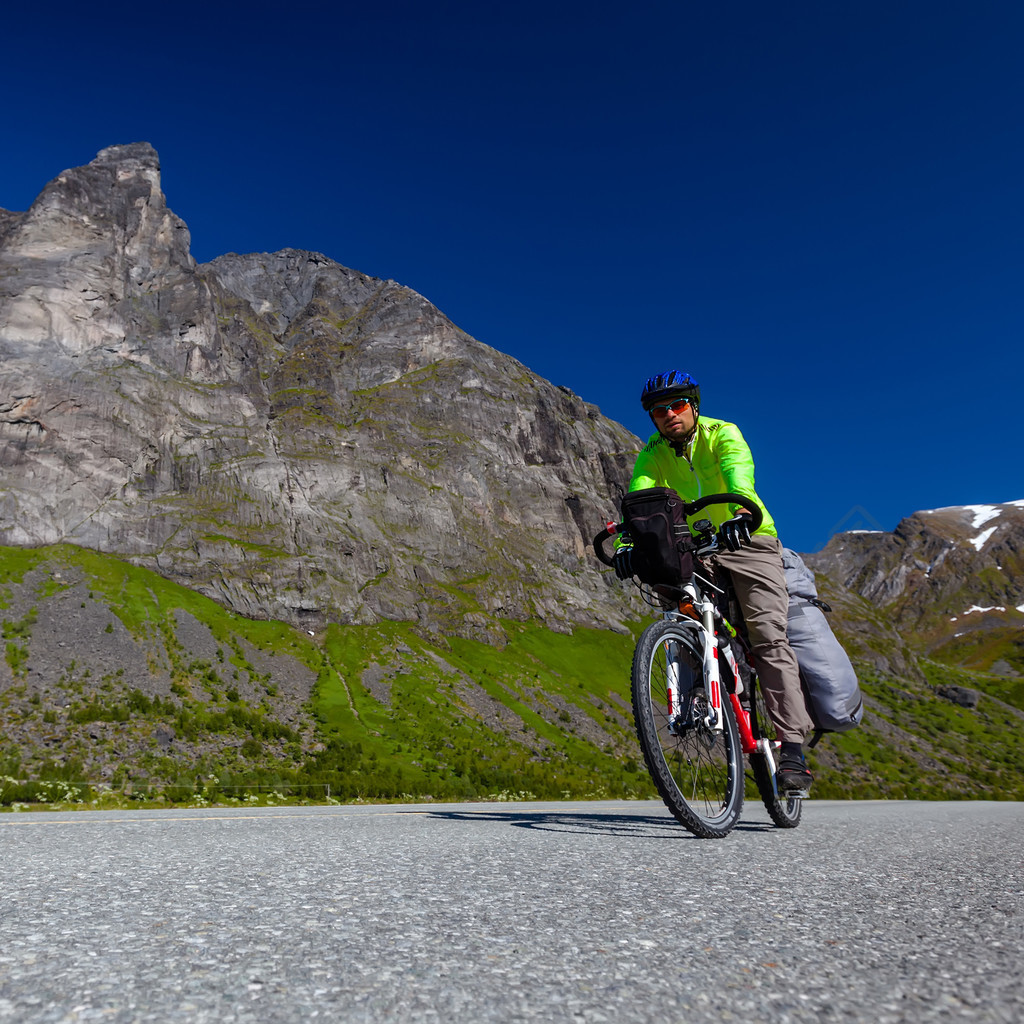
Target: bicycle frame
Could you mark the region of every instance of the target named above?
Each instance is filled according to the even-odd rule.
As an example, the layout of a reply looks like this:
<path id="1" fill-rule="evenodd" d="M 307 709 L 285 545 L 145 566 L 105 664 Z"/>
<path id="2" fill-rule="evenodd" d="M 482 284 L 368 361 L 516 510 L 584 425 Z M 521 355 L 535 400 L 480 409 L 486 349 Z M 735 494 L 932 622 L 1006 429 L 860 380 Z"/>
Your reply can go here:
<path id="1" fill-rule="evenodd" d="M 699 587 L 699 578 L 696 574 L 690 584 L 683 588 L 684 600 L 680 602 L 679 610 L 669 609 L 664 612 L 664 619 L 692 628 L 700 643 L 708 694 L 708 713 L 704 719 L 705 725 L 720 733 L 724 724 L 721 713 L 722 684 L 718 637 L 715 627 L 715 606 L 713 600 Z M 771 774 L 774 780 L 775 766 L 771 741 L 766 738 L 755 738 L 752 731 L 749 712 L 743 707 L 738 692 L 727 692 L 736 718 L 743 755 L 758 753 L 766 759 Z M 671 718 L 682 705 L 679 690 L 679 666 L 666 649 L 667 709 Z M 738 666 L 731 649 L 725 646 L 723 653 L 734 680 L 740 680 Z M 688 606 L 695 614 L 689 614 L 680 609 Z"/>
<path id="2" fill-rule="evenodd" d="M 745 755 L 757 753 L 764 757 L 773 782 L 773 787 L 777 794 L 777 786 L 775 782 L 776 768 L 774 757 L 772 751 L 772 742 L 766 738 L 755 739 L 750 724 L 750 716 L 748 710 L 742 706 L 739 697 L 735 692 L 729 694 L 736 718 L 740 736 L 742 750 Z"/>

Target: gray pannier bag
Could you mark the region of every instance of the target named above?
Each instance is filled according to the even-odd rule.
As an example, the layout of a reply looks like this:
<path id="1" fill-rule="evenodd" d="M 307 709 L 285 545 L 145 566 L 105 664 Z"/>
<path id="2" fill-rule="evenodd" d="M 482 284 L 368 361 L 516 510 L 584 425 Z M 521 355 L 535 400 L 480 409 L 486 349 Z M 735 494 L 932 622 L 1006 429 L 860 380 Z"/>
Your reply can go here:
<path id="1" fill-rule="evenodd" d="M 823 612 L 831 609 L 818 599 L 813 573 L 793 550 L 783 548 L 782 554 L 789 596 L 788 623 L 789 642 L 798 660 L 801 678 L 807 693 L 809 711 L 820 731 L 842 732 L 859 726 L 864 712 L 862 697 L 855 671 L 847 654 L 833 633 Z"/>

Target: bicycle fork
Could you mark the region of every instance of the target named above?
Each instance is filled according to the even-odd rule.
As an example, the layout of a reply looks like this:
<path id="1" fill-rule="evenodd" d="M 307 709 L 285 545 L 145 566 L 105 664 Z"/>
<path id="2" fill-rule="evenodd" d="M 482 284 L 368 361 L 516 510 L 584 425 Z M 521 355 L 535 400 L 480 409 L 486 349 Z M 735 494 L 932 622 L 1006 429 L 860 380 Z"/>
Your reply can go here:
<path id="1" fill-rule="evenodd" d="M 721 676 L 718 655 L 719 654 L 714 621 L 714 603 L 705 595 L 700 608 L 705 640 L 704 649 L 704 669 L 708 699 L 708 710 L 705 719 L 706 726 L 718 732 L 723 732 L 724 722 L 721 705 Z"/>
<path id="2" fill-rule="evenodd" d="M 700 621 L 703 632 L 703 664 L 704 686 L 707 700 L 706 711 L 700 718 L 700 723 L 711 731 L 722 733 L 724 726 L 724 717 L 722 711 L 722 690 L 718 651 L 714 627 L 714 605 L 706 597 L 700 607 Z M 673 719 L 682 712 L 680 689 L 680 664 L 670 643 L 666 642 L 664 648 L 666 663 L 666 701 L 669 720 Z"/>

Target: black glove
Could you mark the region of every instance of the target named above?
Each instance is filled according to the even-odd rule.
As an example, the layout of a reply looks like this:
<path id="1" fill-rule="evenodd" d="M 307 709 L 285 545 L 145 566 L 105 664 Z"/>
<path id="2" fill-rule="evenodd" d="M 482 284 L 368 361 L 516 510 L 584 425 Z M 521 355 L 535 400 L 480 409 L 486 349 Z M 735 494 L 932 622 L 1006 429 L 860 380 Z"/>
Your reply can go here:
<path id="1" fill-rule="evenodd" d="M 627 580 L 632 578 L 633 574 L 631 563 L 633 549 L 631 545 L 627 545 L 618 547 L 613 556 L 613 564 L 617 577 L 621 580 Z"/>
<path id="2" fill-rule="evenodd" d="M 749 544 L 751 540 L 750 526 L 753 520 L 749 513 L 743 512 L 723 523 L 719 531 L 720 540 L 732 552 L 738 551 L 743 544 Z"/>

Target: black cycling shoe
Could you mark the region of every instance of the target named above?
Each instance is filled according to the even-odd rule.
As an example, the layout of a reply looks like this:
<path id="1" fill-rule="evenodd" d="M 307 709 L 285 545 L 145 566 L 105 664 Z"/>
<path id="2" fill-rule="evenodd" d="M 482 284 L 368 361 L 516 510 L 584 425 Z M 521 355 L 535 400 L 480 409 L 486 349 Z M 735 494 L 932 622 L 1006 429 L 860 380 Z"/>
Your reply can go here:
<path id="1" fill-rule="evenodd" d="M 784 755 L 780 761 L 776 776 L 776 780 L 779 791 L 789 793 L 808 792 L 813 781 L 813 776 L 802 757 L 798 758 Z"/>

